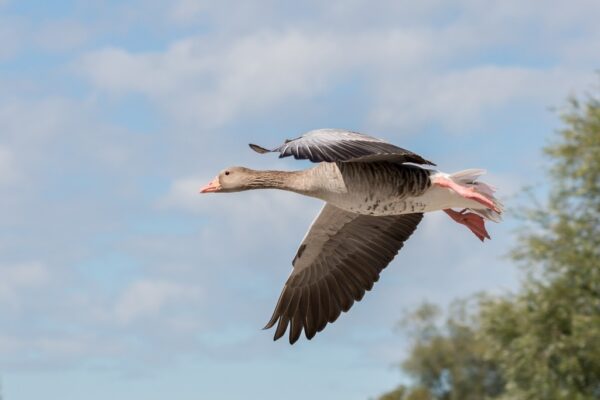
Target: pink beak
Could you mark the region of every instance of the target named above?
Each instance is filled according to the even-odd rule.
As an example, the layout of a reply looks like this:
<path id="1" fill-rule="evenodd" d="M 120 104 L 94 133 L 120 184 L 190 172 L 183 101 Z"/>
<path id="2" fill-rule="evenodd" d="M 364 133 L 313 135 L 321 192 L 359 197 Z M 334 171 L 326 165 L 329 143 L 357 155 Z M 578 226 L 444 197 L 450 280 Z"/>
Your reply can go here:
<path id="1" fill-rule="evenodd" d="M 205 193 L 216 192 L 220 190 L 221 188 L 218 177 L 216 177 L 210 182 L 206 185 L 201 188 L 199 192 L 200 193 Z"/>

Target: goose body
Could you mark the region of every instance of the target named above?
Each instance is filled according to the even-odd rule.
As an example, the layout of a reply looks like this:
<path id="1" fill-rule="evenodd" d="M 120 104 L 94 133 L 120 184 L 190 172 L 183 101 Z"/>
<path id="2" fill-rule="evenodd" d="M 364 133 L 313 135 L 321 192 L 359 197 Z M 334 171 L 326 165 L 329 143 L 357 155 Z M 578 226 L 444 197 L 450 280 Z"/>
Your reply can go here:
<path id="1" fill-rule="evenodd" d="M 316 167 L 303 172 L 300 179 L 304 179 L 309 182 L 313 190 L 302 194 L 318 198 L 330 204 L 347 211 L 360 214 L 378 216 L 407 214 L 419 212 L 431 212 L 453 207 L 467 208 L 481 206 L 474 201 L 464 198 L 452 190 L 433 185 L 431 178 L 436 176 L 439 172 L 414 165 L 385 162 L 359 163 L 345 163 L 341 162 L 331 163 L 322 162 Z"/>
<path id="2" fill-rule="evenodd" d="M 492 187 L 476 180 L 485 171 L 479 170 L 466 170 L 452 175 L 424 167 L 434 164 L 418 155 L 374 137 L 340 129 L 323 129 L 309 132 L 298 138 L 290 140 L 271 150 L 251 143 L 250 148 L 260 153 L 278 152 L 281 158 L 291 156 L 297 159 L 307 159 L 319 164 L 304 171 L 257 171 L 241 167 L 234 167 L 224 170 L 200 192 L 229 192 L 256 189 L 277 189 L 291 191 L 325 201 L 325 205 L 309 229 L 292 262 L 293 270 L 284 287 L 267 328 L 277 325 L 275 339 L 279 338 L 289 329 L 290 344 L 296 342 L 303 330 L 308 340 L 362 298 L 378 279 L 380 273 L 394 257 L 414 231 L 426 212 L 444 210 L 452 219 L 466 226 L 482 241 L 489 237 L 483 220 L 500 221 L 502 206 L 494 196 Z M 463 208 L 459 213 L 451 208 Z"/>

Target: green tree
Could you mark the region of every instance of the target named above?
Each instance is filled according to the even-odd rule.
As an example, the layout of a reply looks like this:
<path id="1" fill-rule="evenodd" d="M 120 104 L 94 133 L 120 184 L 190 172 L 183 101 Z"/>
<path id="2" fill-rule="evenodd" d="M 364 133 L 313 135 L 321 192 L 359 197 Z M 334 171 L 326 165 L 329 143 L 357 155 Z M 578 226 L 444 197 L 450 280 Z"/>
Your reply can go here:
<path id="1" fill-rule="evenodd" d="M 504 382 L 497 365 L 486 357 L 485 343 L 477 336 L 478 329 L 476 314 L 469 310 L 469 302 L 459 301 L 453 304 L 448 317 L 443 324 L 436 323 L 442 315 L 438 307 L 425 303 L 405 317 L 401 324 L 404 330 L 409 332 L 412 339 L 410 354 L 400 367 L 413 379 L 414 385 L 408 388 L 402 386 L 391 392 L 385 394 L 378 400 L 481 400 L 495 398 L 503 392 Z"/>
<path id="2" fill-rule="evenodd" d="M 433 323 L 439 312 L 427 304 L 412 315 L 416 335 L 408 358 L 401 366 L 413 379 L 414 385 L 397 389 L 380 398 L 393 400 L 484 399 L 588 400 L 600 399 L 600 101 L 590 96 L 582 102 L 572 98 L 562 116 L 564 126 L 544 151 L 550 162 L 548 174 L 549 190 L 547 202 L 540 204 L 533 198 L 521 216 L 525 224 L 519 236 L 518 244 L 510 256 L 526 271 L 520 290 L 515 295 L 492 298 L 483 296 L 477 298 L 475 309 L 467 314 L 464 305 L 454 310 L 442 328 Z"/>
<path id="3" fill-rule="evenodd" d="M 547 205 L 526 210 L 523 215 L 529 223 L 520 236 L 519 244 L 512 254 L 513 258 L 524 266 L 528 274 L 521 291 L 514 297 L 486 301 L 482 304 L 480 320 L 482 337 L 489 345 L 488 356 L 500 364 L 507 383 L 507 397 L 522 399 L 568 399 L 573 400 L 600 399 L 600 101 L 590 98 L 582 104 L 574 98 L 562 116 L 565 126 L 558 133 L 557 140 L 544 149 L 551 161 L 550 174 L 551 187 Z"/>

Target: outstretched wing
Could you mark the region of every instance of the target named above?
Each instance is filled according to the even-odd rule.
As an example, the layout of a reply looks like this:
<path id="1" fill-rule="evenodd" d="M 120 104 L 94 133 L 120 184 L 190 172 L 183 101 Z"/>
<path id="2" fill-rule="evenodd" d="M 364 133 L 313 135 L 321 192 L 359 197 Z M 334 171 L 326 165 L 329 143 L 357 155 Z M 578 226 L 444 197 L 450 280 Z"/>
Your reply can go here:
<path id="1" fill-rule="evenodd" d="M 272 316 L 265 329 L 273 327 L 277 323 L 274 340 L 280 339 L 290 324 L 289 340 L 291 344 L 297 341 L 303 329 L 308 340 L 325 328 L 326 324 L 334 322 L 342 311 L 347 312 L 354 302 L 360 300 L 379 278 L 379 274 L 391 261 L 416 228 L 424 215 L 420 213 L 389 216 L 367 216 L 348 212 L 326 203 L 311 226 L 300 246 L 293 262 L 293 271 L 285 284 Z"/>
<path id="2" fill-rule="evenodd" d="M 251 148 L 261 154 L 269 152 L 280 152 L 280 158 L 292 156 L 296 159 L 307 159 L 313 162 L 367 162 L 386 161 L 403 163 L 408 162 L 419 164 L 436 165 L 414 153 L 377 138 L 354 132 L 338 129 L 319 129 L 307 133 L 296 139 L 288 140 L 280 146 L 272 150 L 250 143 Z"/>

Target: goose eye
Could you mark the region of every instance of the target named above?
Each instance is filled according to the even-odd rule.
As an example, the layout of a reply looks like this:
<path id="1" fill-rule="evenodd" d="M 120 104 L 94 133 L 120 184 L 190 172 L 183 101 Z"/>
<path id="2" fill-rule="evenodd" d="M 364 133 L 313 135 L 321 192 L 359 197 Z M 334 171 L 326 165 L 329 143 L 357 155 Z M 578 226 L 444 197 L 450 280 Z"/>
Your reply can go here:
<path id="1" fill-rule="evenodd" d="M 230 172 L 229 171 L 225 171 L 225 175 L 230 175 Z"/>

